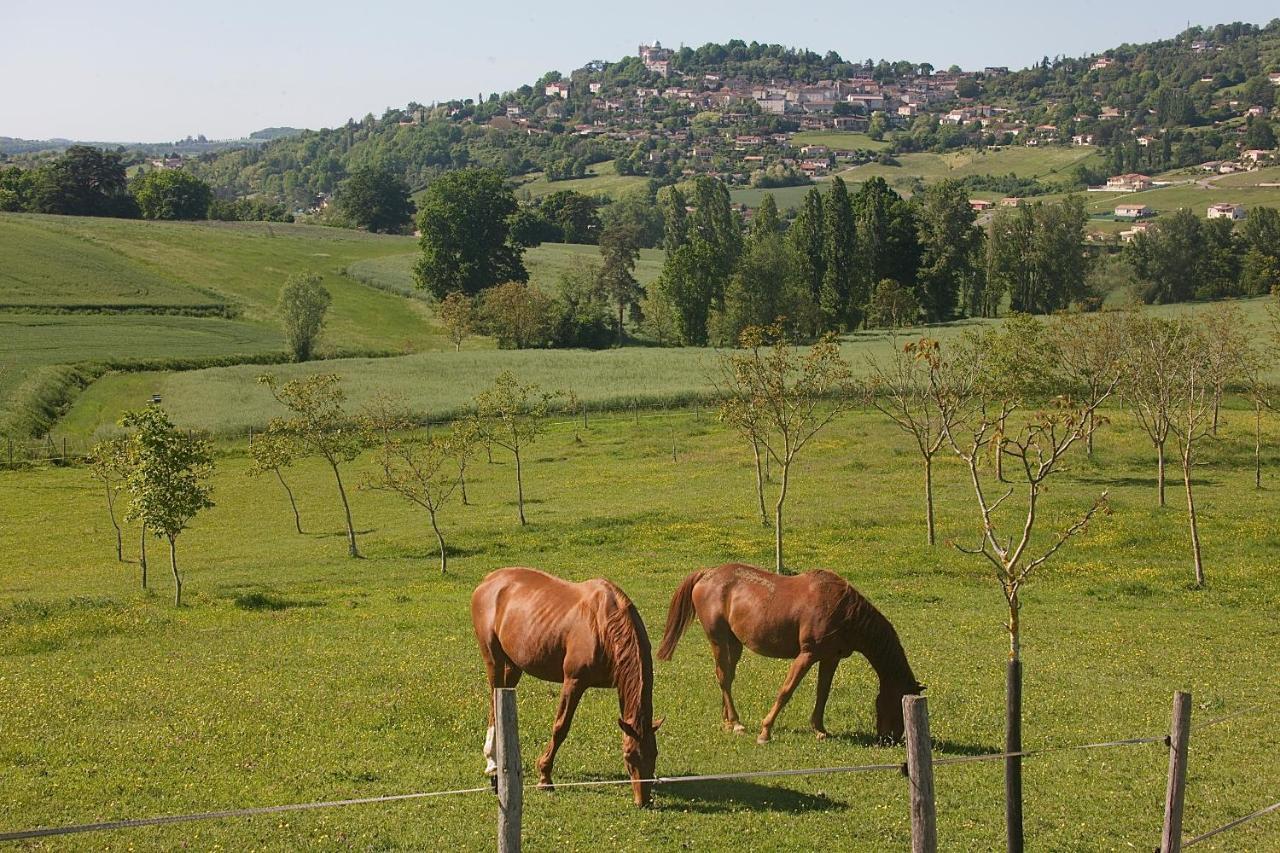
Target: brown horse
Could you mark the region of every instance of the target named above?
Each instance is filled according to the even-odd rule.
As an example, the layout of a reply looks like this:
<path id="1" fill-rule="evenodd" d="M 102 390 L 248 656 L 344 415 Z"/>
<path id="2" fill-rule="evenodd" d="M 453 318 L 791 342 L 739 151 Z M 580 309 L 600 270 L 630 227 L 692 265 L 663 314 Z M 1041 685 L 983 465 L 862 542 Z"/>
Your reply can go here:
<path id="1" fill-rule="evenodd" d="M 649 805 L 657 755 L 656 733 L 662 721 L 652 718 L 653 669 L 650 644 L 643 622 L 629 598 L 614 583 L 601 578 L 574 584 L 530 568 L 503 568 L 489 574 L 474 590 L 471 601 L 473 624 L 491 687 L 514 688 L 525 671 L 539 679 L 564 684 L 549 746 L 538 761 L 540 787 L 552 788 L 551 774 L 556 753 L 567 736 L 581 696 L 587 688 L 617 688 L 625 765 L 630 775 L 636 806 Z M 485 750 L 488 774 L 496 773 L 492 702 Z"/>
<path id="2" fill-rule="evenodd" d="M 774 704 L 764 719 L 758 743 L 768 742 L 776 719 L 809 669 L 818 664 L 817 700 L 810 723 L 820 739 L 825 738 L 824 711 L 837 665 L 855 651 L 865 656 L 879 677 L 880 688 L 876 703 L 878 737 L 899 742 L 904 732 L 901 697 L 925 690 L 913 674 L 896 633 L 889 621 L 849 583 L 832 572 L 820 570 L 787 577 L 742 564 L 727 564 L 716 568 L 696 571 L 686 577 L 673 597 L 658 658 L 670 661 L 679 640 L 696 613 L 711 644 L 717 679 L 722 691 L 725 724 L 736 732 L 745 731 L 733 701 L 731 689 L 743 645 L 766 657 L 794 659 Z"/>

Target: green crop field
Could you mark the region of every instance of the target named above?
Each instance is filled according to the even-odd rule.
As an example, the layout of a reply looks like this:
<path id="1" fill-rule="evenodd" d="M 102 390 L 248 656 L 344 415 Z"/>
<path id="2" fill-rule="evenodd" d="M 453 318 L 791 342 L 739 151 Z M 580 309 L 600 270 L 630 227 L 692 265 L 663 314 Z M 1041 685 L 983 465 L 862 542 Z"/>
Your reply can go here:
<path id="1" fill-rule="evenodd" d="M 1042 147 L 1016 146 L 996 149 L 959 151 L 945 154 L 923 153 L 899 155 L 900 166 L 869 164 L 856 166 L 839 174 L 846 181 L 860 182 L 874 176 L 884 177 L 890 184 L 900 187 L 917 177 L 927 182 L 944 179 L 958 179 L 979 175 L 1001 176 L 1011 174 L 1024 178 L 1052 179 L 1060 174 L 1064 176 L 1072 168 L 1098 156 L 1096 150 L 1091 148 L 1046 146 Z"/>
<path id="2" fill-rule="evenodd" d="M 560 278 L 566 273 L 581 270 L 587 265 L 600 263 L 599 247 L 593 245 L 545 243 L 524 252 L 524 263 L 530 275 L 530 281 L 546 291 L 554 293 L 558 290 Z M 348 274 L 357 279 L 388 291 L 415 298 L 427 298 L 423 290 L 417 287 L 413 274 L 413 268 L 419 257 L 417 251 L 357 261 L 348 267 Z M 646 285 L 657 278 L 661 271 L 664 255 L 660 249 L 642 249 L 634 273 L 640 284 Z"/>
<path id="3" fill-rule="evenodd" d="M 823 145 L 835 150 L 867 150 L 880 151 L 889 147 L 889 140 L 875 140 L 863 133 L 844 131 L 802 131 L 797 133 L 792 137 L 791 144 L 795 147 L 810 145 Z"/>
<path id="4" fill-rule="evenodd" d="M 815 185 L 822 191 L 826 192 L 828 180 L 819 178 L 813 184 L 788 187 L 766 189 L 748 188 L 737 188 L 730 191 L 731 201 L 736 204 L 743 204 L 750 208 L 757 208 L 766 194 L 773 196 L 775 203 L 781 212 L 791 208 L 798 208 L 802 205 L 804 198 Z"/>
<path id="5" fill-rule="evenodd" d="M 1 472 L 0 683 L 8 700 L 0 722 L 0 829 L 480 786 L 487 691 L 468 616 L 468 595 L 483 574 L 502 565 L 535 565 L 573 580 L 608 575 L 632 595 L 653 637 L 660 633 L 670 594 L 687 571 L 733 559 L 768 564 L 773 534 L 754 517 L 750 449 L 726 429 L 686 413 L 554 426 L 525 459 L 528 528 L 516 527 L 510 461 L 470 466 L 471 508 L 451 504 L 440 517 L 453 554 L 450 575 L 441 578 L 425 516 L 378 492 L 352 493 L 365 560 L 346 559 L 332 478 L 312 461 L 289 471 L 307 534 L 295 535 L 284 494 L 273 480 L 248 478 L 242 445 L 224 445 L 215 481 L 216 505 L 178 539 L 187 605 L 176 610 L 160 545 L 152 544 L 151 594 L 139 591 L 135 528 L 118 565 L 101 491 L 83 468 Z M 1274 701 L 1280 582 L 1277 572 L 1277 423 L 1267 426 L 1267 489 L 1253 491 L 1248 413 L 1231 409 L 1222 439 L 1205 445 L 1197 479 L 1209 588 L 1193 592 L 1184 521 L 1173 486 L 1168 510 L 1154 508 L 1152 453 L 1125 413 L 1113 412 L 1092 463 L 1079 456 L 1045 498 L 1045 535 L 1109 488 L 1113 511 L 1057 555 L 1024 592 L 1025 747 L 1035 749 L 1165 733 L 1173 690 L 1192 690 L 1195 724 L 1269 702 L 1263 709 L 1193 733 L 1185 828 L 1193 835 L 1274 801 L 1280 780 L 1280 708 Z M 896 625 L 918 678 L 926 683 L 937 751 L 946 757 L 998 751 L 1003 733 L 1004 601 L 985 564 L 944 545 L 923 546 L 918 461 L 906 438 L 875 414 L 847 414 L 803 452 L 791 484 L 787 538 L 791 567 L 833 567 L 861 589 Z M 691 850 L 808 848 L 905 849 L 909 830 L 908 785 L 897 771 L 660 785 L 654 810 L 635 810 L 623 787 L 573 788 L 525 795 L 525 842 L 530 850 Z M 840 666 L 826 717 L 832 738 L 818 743 L 807 728 L 815 678 L 805 679 L 766 747 L 720 730 L 721 702 L 705 640 L 695 625 L 670 663 L 656 663 L 655 713 L 664 715 L 657 772 L 667 775 L 902 762 L 903 750 L 872 744 L 874 678 L 859 657 Z M 493 849 L 496 803 L 489 793 L 89 834 L 49 841 L 55 849 Z M 1159 834 L 1168 753 L 1161 743 L 1039 756 L 1024 761 L 1028 845 L 1041 850 L 1153 849 Z M 999 762 L 938 767 L 936 781 L 941 849 L 989 850 L 1003 847 L 1002 775 Z M 562 783 L 622 777 L 615 697 L 589 690 L 556 766 Z M 518 690 L 525 779 L 547 740 L 559 686 L 525 678 Z M 940 540 L 976 536 L 972 497 L 957 465 L 947 461 L 936 472 Z M 749 725 L 767 711 L 788 664 L 747 654 L 739 669 L 735 698 Z M 1280 823 L 1270 816 L 1214 839 L 1202 849 L 1263 851 L 1280 848 Z"/>
<path id="6" fill-rule="evenodd" d="M 517 197 L 528 197 L 534 199 L 562 190 L 569 190 L 592 196 L 604 196 L 615 198 L 629 189 L 646 185 L 648 178 L 644 176 L 626 176 L 617 174 L 613 161 L 610 160 L 588 166 L 587 177 L 567 180 L 548 181 L 542 173 L 534 173 L 524 177 L 527 179 L 516 188 Z"/>

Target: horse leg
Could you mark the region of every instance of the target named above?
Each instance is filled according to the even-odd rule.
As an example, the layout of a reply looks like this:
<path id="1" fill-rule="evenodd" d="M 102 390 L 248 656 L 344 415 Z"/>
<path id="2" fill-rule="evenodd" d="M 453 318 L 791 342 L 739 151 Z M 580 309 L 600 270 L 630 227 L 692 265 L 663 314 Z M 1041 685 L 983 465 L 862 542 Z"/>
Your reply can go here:
<path id="1" fill-rule="evenodd" d="M 515 688 L 523 672 L 499 653 L 483 654 L 490 688 Z M 495 741 L 496 737 L 495 718 L 495 710 L 491 689 L 488 725 L 484 744 L 485 774 L 496 780 L 497 769 Z"/>
<path id="2" fill-rule="evenodd" d="M 819 740 L 827 739 L 828 734 L 824 726 L 824 714 L 835 672 L 839 662 L 837 658 L 821 659 L 818 664 L 818 674 L 816 703 L 811 720 L 811 724 Z"/>
<path id="3" fill-rule="evenodd" d="M 766 743 L 770 740 L 772 726 L 804 676 L 816 661 L 810 652 L 802 651 L 798 657 L 794 660 L 785 679 L 775 702 L 771 709 L 762 722 L 762 730 L 756 741 L 761 744 Z"/>
<path id="4" fill-rule="evenodd" d="M 552 738 L 545 752 L 538 760 L 539 780 L 538 787 L 554 790 L 551 775 L 556 753 L 567 736 L 577 707 L 585 688 L 574 679 L 566 678 L 563 684 L 559 707 L 553 727 Z"/>
<path id="5" fill-rule="evenodd" d="M 722 701 L 725 727 L 736 733 L 744 732 L 745 728 L 740 721 L 732 695 L 732 687 L 736 674 L 736 667 L 742 653 L 742 645 L 733 637 L 712 644 L 717 680 L 722 691 Z"/>

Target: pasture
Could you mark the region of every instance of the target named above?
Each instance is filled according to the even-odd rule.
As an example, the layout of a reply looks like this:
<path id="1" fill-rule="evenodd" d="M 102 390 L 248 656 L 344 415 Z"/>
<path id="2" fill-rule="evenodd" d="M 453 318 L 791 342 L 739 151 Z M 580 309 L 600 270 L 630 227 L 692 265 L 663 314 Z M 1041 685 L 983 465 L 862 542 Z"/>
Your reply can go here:
<path id="1" fill-rule="evenodd" d="M 656 639 L 673 589 L 690 569 L 737 559 L 768 565 L 773 535 L 755 517 L 749 448 L 720 426 L 686 411 L 555 424 L 525 461 L 530 526 L 517 529 L 509 459 L 471 465 L 471 507 L 452 504 L 441 517 L 452 552 L 450 576 L 440 577 L 425 516 L 382 494 L 358 491 L 352 505 L 367 560 L 346 559 L 332 478 L 314 462 L 289 471 L 307 534 L 298 536 L 278 483 L 247 478 L 243 443 L 221 444 L 213 508 L 178 541 L 189 605 L 174 610 L 160 547 L 152 548 L 152 593 L 138 590 L 136 563 L 117 564 L 101 491 L 82 468 L 1 472 L 0 682 L 12 700 L 0 720 L 0 790 L 7 828 L 480 785 L 487 690 L 467 614 L 469 592 L 485 573 L 501 565 L 534 565 L 575 580 L 606 574 L 628 590 Z M 1172 690 L 1194 692 L 1194 724 L 1269 700 L 1269 708 L 1193 734 L 1186 827 L 1200 832 L 1271 801 L 1280 781 L 1280 707 L 1274 703 L 1280 579 L 1275 536 L 1279 424 L 1268 423 L 1266 489 L 1252 490 L 1250 416 L 1232 408 L 1222 440 L 1205 445 L 1198 485 L 1209 587 L 1193 592 L 1181 508 L 1154 508 L 1152 453 L 1126 413 L 1112 411 L 1093 462 L 1079 455 L 1045 500 L 1046 521 L 1056 525 L 1110 488 L 1113 512 L 1065 549 L 1024 592 L 1025 745 L 1034 748 L 1165 733 Z M 1004 603 L 984 564 L 945 545 L 923 546 L 918 460 L 907 439 L 874 413 L 846 415 L 804 452 L 793 480 L 787 541 L 792 567 L 833 567 L 860 588 L 894 623 L 928 696 L 938 752 L 959 756 L 998 749 L 1003 725 Z M 806 848 L 903 849 L 908 835 L 907 786 L 896 772 L 659 786 L 654 811 L 636 811 L 626 789 L 610 787 L 527 793 L 524 828 L 529 849 L 697 850 Z M 656 664 L 655 712 L 665 716 L 658 769 L 662 775 L 902 761 L 902 749 L 872 745 L 874 679 L 860 658 L 840 666 L 826 719 L 833 738 L 817 743 L 807 726 L 815 679 L 806 678 L 766 746 L 720 730 L 720 702 L 704 637 L 693 627 L 671 662 Z M 493 849 L 495 800 L 486 794 L 84 835 L 58 840 L 57 849 L 273 848 Z M 1033 847 L 1047 850 L 1150 849 L 1158 839 L 1167 753 L 1159 744 L 1049 755 L 1025 761 L 1027 833 Z M 986 762 L 938 768 L 939 833 L 944 849 L 982 850 L 1002 847 L 1002 767 Z M 557 763 L 558 782 L 613 779 L 623 775 L 614 695 L 589 690 Z M 939 540 L 977 535 L 971 494 L 958 466 L 948 461 L 936 470 Z M 525 678 L 518 691 L 526 779 L 548 736 L 559 686 Z M 788 664 L 746 654 L 738 671 L 737 702 L 749 726 L 767 711 Z M 1269 817 L 1214 839 L 1202 849 L 1262 850 L 1280 847 L 1280 823 Z"/>
<path id="2" fill-rule="evenodd" d="M 865 150 L 880 151 L 889 147 L 890 143 L 888 139 L 876 140 L 863 133 L 848 131 L 801 131 L 794 134 L 790 143 L 794 148 L 809 145 L 819 145 L 826 146 L 834 150 Z"/>
<path id="3" fill-rule="evenodd" d="M 649 179 L 645 176 L 618 175 L 613 159 L 588 166 L 585 177 L 565 180 L 549 181 L 541 171 L 526 176 L 516 189 L 516 195 L 520 198 L 538 199 L 546 195 L 562 190 L 569 190 L 592 196 L 601 196 L 616 198 L 629 189 L 646 185 Z"/>
<path id="4" fill-rule="evenodd" d="M 1021 178 L 1035 178 L 1051 180 L 1060 174 L 1064 177 L 1074 166 L 1085 163 L 1099 156 L 1094 148 L 1047 146 L 1040 147 L 1010 146 L 1001 148 L 977 150 L 970 149 L 942 154 L 928 153 L 903 154 L 899 156 L 900 166 L 887 166 L 874 163 L 857 166 L 839 173 L 844 180 L 860 182 L 874 176 L 882 177 L 900 191 L 915 177 L 928 182 L 945 179 L 960 179 L 971 176 L 984 175 L 999 176 L 1013 174 Z"/>

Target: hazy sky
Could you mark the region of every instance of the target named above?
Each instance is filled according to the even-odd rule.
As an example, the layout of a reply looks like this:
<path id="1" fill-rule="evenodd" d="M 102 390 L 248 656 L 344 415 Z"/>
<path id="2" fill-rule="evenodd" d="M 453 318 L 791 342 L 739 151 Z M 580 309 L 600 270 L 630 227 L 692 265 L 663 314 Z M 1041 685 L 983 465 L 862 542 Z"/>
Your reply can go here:
<path id="1" fill-rule="evenodd" d="M 719 3 L 659 0 L 619 3 L 554 0 L 550 2 L 448 2 L 381 0 L 336 4 L 313 0 L 223 0 L 201 3 L 118 0 L 0 0 L 0 135 L 33 138 L 60 137 L 97 140 L 164 141 L 202 133 L 211 138 L 238 137 L 265 126 L 326 127 L 414 100 L 422 103 L 512 89 L 553 68 L 567 72 L 593 59 L 616 59 L 635 52 L 638 42 L 659 39 L 669 48 L 737 38 L 839 52 L 846 59 L 907 59 L 939 66 L 1028 65 L 1046 55 L 1081 55 L 1121 44 L 1170 37 L 1190 23 L 1205 25 L 1241 20 L 1263 24 L 1280 13 L 1275 1 L 1217 3 L 1077 1 L 1046 5 L 1030 2 L 957 3 L 928 1 L 859 4 L 827 1 Z"/>

